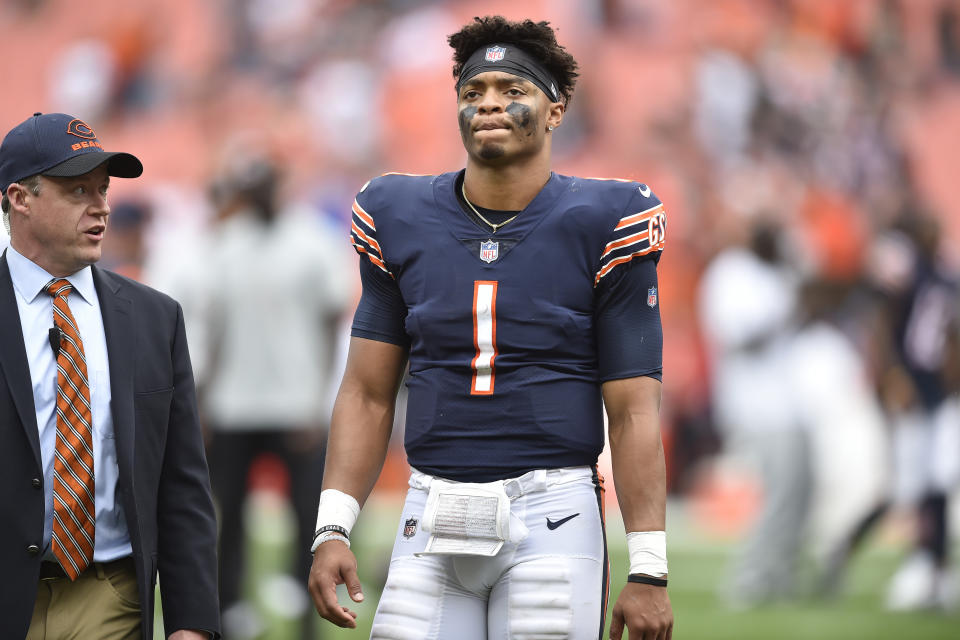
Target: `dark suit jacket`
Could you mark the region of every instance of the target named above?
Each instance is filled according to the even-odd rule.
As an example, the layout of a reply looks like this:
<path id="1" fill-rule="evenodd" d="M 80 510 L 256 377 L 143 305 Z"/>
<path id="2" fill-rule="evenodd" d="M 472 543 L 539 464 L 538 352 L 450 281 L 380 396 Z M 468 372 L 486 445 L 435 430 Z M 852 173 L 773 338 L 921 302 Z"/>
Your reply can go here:
<path id="1" fill-rule="evenodd" d="M 164 623 L 168 633 L 185 627 L 219 632 L 216 548 L 217 529 L 197 412 L 194 383 L 180 306 L 171 298 L 134 281 L 93 266 L 93 277 L 100 304 L 107 344 L 112 399 L 111 406 L 119 467 L 118 494 L 126 516 L 138 581 L 144 640 L 153 638 L 154 589 L 159 571 Z M 38 587 L 44 517 L 43 477 L 37 425 L 28 362 L 6 254 L 0 256 L 0 568 L 0 638 L 24 638 L 28 629 Z"/>

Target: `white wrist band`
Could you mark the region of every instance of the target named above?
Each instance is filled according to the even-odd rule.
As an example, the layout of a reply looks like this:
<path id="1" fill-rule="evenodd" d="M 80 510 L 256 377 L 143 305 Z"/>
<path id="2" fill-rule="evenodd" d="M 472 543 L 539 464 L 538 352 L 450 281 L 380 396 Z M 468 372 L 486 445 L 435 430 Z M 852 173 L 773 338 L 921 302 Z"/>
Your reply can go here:
<path id="1" fill-rule="evenodd" d="M 630 563 L 629 574 L 644 574 L 659 577 L 667 574 L 666 539 L 665 531 L 648 531 L 644 532 L 631 532 L 626 534 Z"/>
<path id="2" fill-rule="evenodd" d="M 322 543 L 332 540 L 338 540 L 344 542 L 349 549 L 350 547 L 350 543 L 349 539 L 339 533 L 331 532 L 326 532 L 319 535 L 315 538 L 310 550 L 313 554 Z"/>
<path id="3" fill-rule="evenodd" d="M 350 536 L 350 531 L 357 522 L 357 518 L 360 514 L 360 503 L 352 496 L 336 489 L 324 489 L 320 494 L 320 505 L 317 509 L 317 533 L 315 537 L 319 538 L 324 531 L 331 533 L 341 533 L 345 539 Z M 313 551 L 316 545 L 309 550 Z M 332 528 L 336 531 L 328 531 Z"/>
<path id="4" fill-rule="evenodd" d="M 326 489 L 321 492 L 316 527 L 315 531 L 329 525 L 334 525 L 344 528 L 348 537 L 360 513 L 360 506 L 355 498 L 345 493 L 335 489 Z"/>

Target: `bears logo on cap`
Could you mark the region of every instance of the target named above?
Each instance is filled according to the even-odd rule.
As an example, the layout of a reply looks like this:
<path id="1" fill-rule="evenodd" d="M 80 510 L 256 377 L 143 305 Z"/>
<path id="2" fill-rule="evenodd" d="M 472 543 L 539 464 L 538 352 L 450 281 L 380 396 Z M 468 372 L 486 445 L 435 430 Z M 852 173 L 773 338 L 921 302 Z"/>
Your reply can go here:
<path id="1" fill-rule="evenodd" d="M 89 140 L 96 139 L 96 135 L 92 128 L 80 119 L 72 119 L 68 125 L 67 132 L 77 137 Z"/>

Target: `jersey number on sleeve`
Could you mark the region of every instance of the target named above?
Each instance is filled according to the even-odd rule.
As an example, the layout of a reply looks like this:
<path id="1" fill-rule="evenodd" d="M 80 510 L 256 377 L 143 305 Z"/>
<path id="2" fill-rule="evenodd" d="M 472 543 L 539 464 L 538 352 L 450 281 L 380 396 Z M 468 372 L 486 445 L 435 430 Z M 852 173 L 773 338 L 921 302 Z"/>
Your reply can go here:
<path id="1" fill-rule="evenodd" d="M 492 395 L 494 391 L 494 361 L 497 355 L 496 338 L 496 311 L 497 281 L 483 281 L 479 280 L 474 282 L 473 309 L 473 337 L 476 354 L 471 363 L 472 374 L 471 395 Z"/>

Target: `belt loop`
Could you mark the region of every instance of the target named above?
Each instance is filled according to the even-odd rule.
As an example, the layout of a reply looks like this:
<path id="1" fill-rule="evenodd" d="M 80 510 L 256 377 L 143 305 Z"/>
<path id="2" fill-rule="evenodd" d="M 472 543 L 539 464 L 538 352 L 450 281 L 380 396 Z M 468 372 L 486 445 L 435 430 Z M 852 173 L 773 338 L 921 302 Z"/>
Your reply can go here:
<path id="1" fill-rule="evenodd" d="M 503 488 L 508 497 L 512 500 L 526 494 L 526 488 L 523 482 L 523 476 L 519 478 L 512 478 L 503 481 Z"/>
<path id="2" fill-rule="evenodd" d="M 544 491 L 547 487 L 547 469 L 536 469 L 534 473 L 533 481 L 530 490 L 535 491 Z"/>
<path id="3" fill-rule="evenodd" d="M 106 578 L 105 573 L 103 566 L 103 563 L 95 562 L 91 563 L 95 567 L 98 580 L 102 580 Z"/>
<path id="4" fill-rule="evenodd" d="M 411 467 L 411 475 L 408 483 L 411 488 L 428 491 L 432 482 L 433 477 L 426 474 L 416 469 Z"/>

